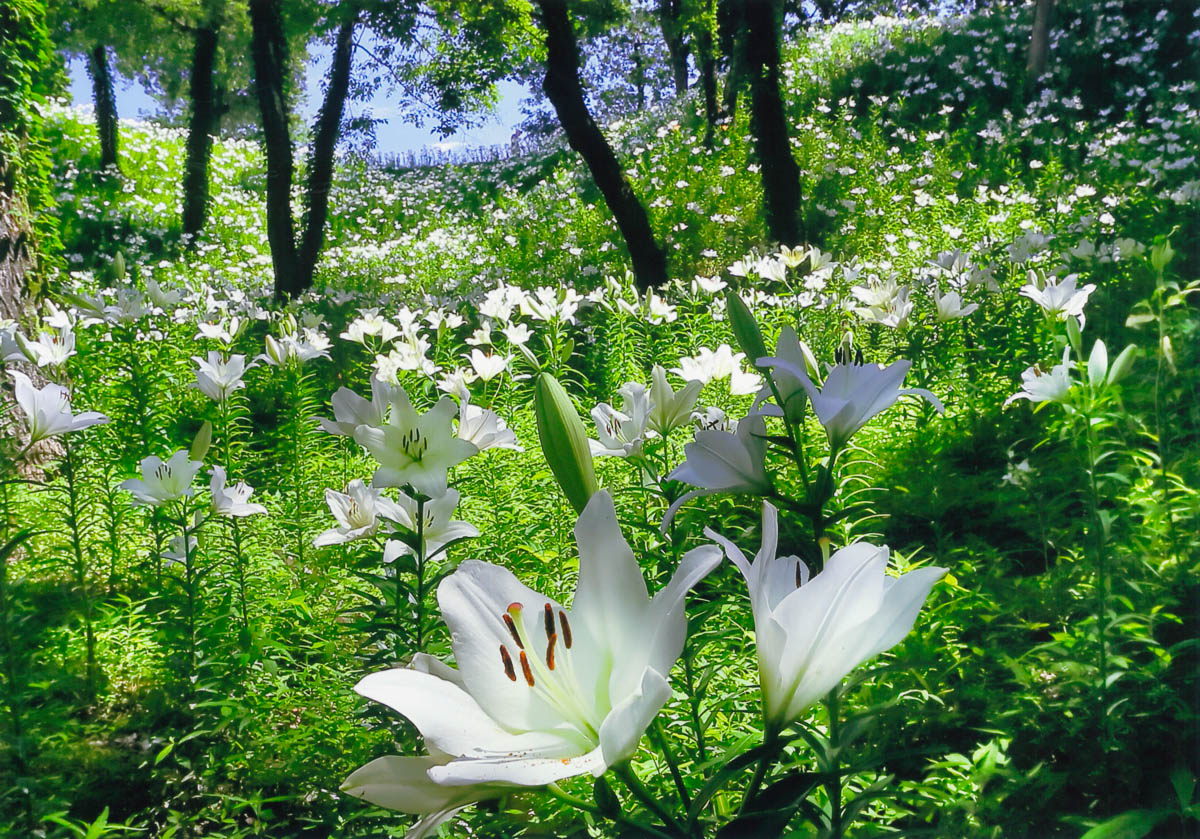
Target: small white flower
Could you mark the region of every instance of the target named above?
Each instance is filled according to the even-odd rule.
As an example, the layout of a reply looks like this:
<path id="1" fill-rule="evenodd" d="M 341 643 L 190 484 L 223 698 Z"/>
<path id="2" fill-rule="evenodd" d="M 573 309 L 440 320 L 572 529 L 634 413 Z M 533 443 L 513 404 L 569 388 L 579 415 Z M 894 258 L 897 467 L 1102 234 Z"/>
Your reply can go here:
<path id="1" fill-rule="evenodd" d="M 194 495 L 192 483 L 203 465 L 202 461 L 190 459 L 188 451 L 182 449 L 174 453 L 166 462 L 157 456 L 149 456 L 140 462 L 141 479 L 130 479 L 120 483 L 119 488 L 130 491 L 134 496 L 134 504 L 154 507 Z"/>
<path id="2" fill-rule="evenodd" d="M 457 437 L 474 445 L 481 451 L 493 448 L 508 449 L 520 452 L 524 451 L 515 434 L 507 425 L 504 420 L 492 411 L 472 404 L 465 399 L 460 406 L 460 416 L 457 428 Z"/>
<path id="3" fill-rule="evenodd" d="M 196 374 L 197 380 L 192 386 L 200 390 L 211 399 L 219 404 L 225 402 L 233 391 L 246 387 L 242 379 L 248 367 L 244 355 L 233 355 L 227 360 L 218 351 L 209 351 L 206 360 L 194 355 L 191 359 L 199 365 Z"/>
<path id="4" fill-rule="evenodd" d="M 398 522 L 403 520 L 404 514 L 400 507 L 380 490 L 368 487 L 358 478 L 348 484 L 347 493 L 340 493 L 332 489 L 325 489 L 325 500 L 338 525 L 323 532 L 315 538 L 313 544 L 317 547 L 344 543 L 373 536 L 380 527 L 379 516 Z"/>
<path id="5" fill-rule="evenodd" d="M 1022 374 L 1022 390 L 1008 398 L 1004 403 L 1005 407 L 1019 399 L 1026 399 L 1033 403 L 1052 402 L 1065 402 L 1074 383 L 1071 375 L 1070 346 L 1064 348 L 1062 363 L 1054 366 L 1048 373 L 1037 365 L 1027 368 Z"/>
<path id="6" fill-rule="evenodd" d="M 266 514 L 267 510 L 262 504 L 249 503 L 249 499 L 254 489 L 243 481 L 232 487 L 226 487 L 227 476 L 223 466 L 213 466 L 209 472 L 211 478 L 209 490 L 214 514 L 227 517 L 245 517 L 257 514 Z"/>
<path id="7" fill-rule="evenodd" d="M 473 524 L 452 519 L 461 495 L 450 487 L 443 496 L 425 502 L 420 526 L 427 557 L 434 555 L 444 546 L 460 539 L 477 537 L 480 533 Z M 397 500 L 398 515 L 394 520 L 411 534 L 416 534 L 418 530 L 418 502 L 401 491 Z M 385 544 L 383 562 L 390 563 L 400 556 L 412 553 L 412 547 L 403 540 L 390 540 Z"/>

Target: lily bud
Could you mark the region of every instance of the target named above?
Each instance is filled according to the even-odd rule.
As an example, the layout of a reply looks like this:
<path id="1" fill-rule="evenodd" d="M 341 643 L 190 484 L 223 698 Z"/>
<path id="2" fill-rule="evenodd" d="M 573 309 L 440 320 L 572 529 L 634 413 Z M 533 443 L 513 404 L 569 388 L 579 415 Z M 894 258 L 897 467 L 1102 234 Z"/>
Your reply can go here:
<path id="1" fill-rule="evenodd" d="M 1108 384 L 1115 384 L 1128 375 L 1139 353 L 1139 348 L 1133 344 L 1126 346 L 1114 361 L 1109 371 L 1107 379 Z"/>
<path id="2" fill-rule="evenodd" d="M 578 513 L 582 513 L 598 487 L 584 427 L 572 402 L 559 382 L 548 373 L 540 373 L 537 378 L 534 389 L 534 407 L 540 443 L 546 460 L 568 500 Z"/>
<path id="3" fill-rule="evenodd" d="M 111 264 L 111 276 L 116 281 L 121 281 L 125 280 L 127 275 L 126 262 L 122 252 L 117 251 Z"/>
<path id="4" fill-rule="evenodd" d="M 1165 239 L 1156 243 L 1151 247 L 1150 256 L 1150 261 L 1153 268 L 1157 274 L 1161 275 L 1167 265 L 1171 262 L 1175 255 L 1175 251 L 1171 247 L 1169 240 Z"/>
<path id="5" fill-rule="evenodd" d="M 202 461 L 207 453 L 211 445 L 213 429 L 211 422 L 205 421 L 200 428 L 195 437 L 192 443 L 189 454 L 190 459 L 194 461 Z"/>
<path id="6" fill-rule="evenodd" d="M 282 332 L 286 335 L 293 335 L 297 333 L 298 329 L 298 325 L 296 319 L 292 313 L 288 312 L 282 319 Z"/>
<path id="7" fill-rule="evenodd" d="M 727 309 L 730 324 L 737 343 L 748 359 L 757 365 L 756 360 L 768 355 L 759 325 L 741 297 L 731 289 L 726 292 Z"/>
<path id="8" fill-rule="evenodd" d="M 274 337 L 268 334 L 265 338 L 265 352 L 269 359 L 274 362 L 277 366 L 281 366 L 286 363 L 288 355 L 287 351 L 279 343 Z"/>
<path id="9" fill-rule="evenodd" d="M 1103 386 L 1106 380 L 1108 372 L 1108 358 L 1106 346 L 1102 340 L 1096 340 L 1087 363 L 1088 380 L 1093 389 L 1097 389 Z"/>
<path id="10" fill-rule="evenodd" d="M 1068 338 L 1071 346 L 1074 351 L 1077 358 L 1083 360 L 1082 342 L 1082 338 L 1079 324 L 1077 319 L 1073 317 L 1066 317 L 1066 329 Z"/>

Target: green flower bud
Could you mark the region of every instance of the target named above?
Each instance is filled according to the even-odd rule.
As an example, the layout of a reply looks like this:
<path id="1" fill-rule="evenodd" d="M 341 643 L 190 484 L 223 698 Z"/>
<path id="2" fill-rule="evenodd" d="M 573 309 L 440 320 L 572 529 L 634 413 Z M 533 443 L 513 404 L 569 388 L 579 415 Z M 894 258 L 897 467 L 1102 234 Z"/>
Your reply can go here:
<path id="1" fill-rule="evenodd" d="M 743 300 L 734 290 L 730 289 L 726 293 L 727 308 L 730 324 L 737 343 L 751 365 L 757 367 L 757 359 L 769 356 L 759 325 Z"/>
<path id="2" fill-rule="evenodd" d="M 202 461 L 209 450 L 212 440 L 212 436 L 213 430 L 211 422 L 205 421 L 200 428 L 193 440 L 189 454 L 191 460 L 198 461 Z"/>
<path id="3" fill-rule="evenodd" d="M 1128 375 L 1139 353 L 1139 348 L 1133 344 L 1127 345 L 1113 362 L 1108 374 L 1107 381 L 1110 385 L 1115 384 Z"/>
<path id="4" fill-rule="evenodd" d="M 1077 318 L 1068 316 L 1066 319 L 1066 329 L 1068 338 L 1077 358 L 1081 360 L 1085 357 L 1082 350 L 1082 338 L 1079 324 Z"/>
<path id="5" fill-rule="evenodd" d="M 540 443 L 545 457 L 563 492 L 577 513 L 582 513 L 592 495 L 599 489 L 584 427 L 572 402 L 560 383 L 548 373 L 540 373 L 536 380 L 534 390 L 534 407 Z"/>
<path id="6" fill-rule="evenodd" d="M 1166 265 L 1170 263 L 1174 257 L 1175 253 L 1170 244 L 1169 240 L 1164 239 L 1152 245 L 1150 253 L 1150 261 L 1155 272 L 1161 275 L 1164 271 Z"/>
<path id="7" fill-rule="evenodd" d="M 117 251 L 111 264 L 111 276 L 116 281 L 124 281 L 127 275 L 126 262 L 122 252 Z"/>

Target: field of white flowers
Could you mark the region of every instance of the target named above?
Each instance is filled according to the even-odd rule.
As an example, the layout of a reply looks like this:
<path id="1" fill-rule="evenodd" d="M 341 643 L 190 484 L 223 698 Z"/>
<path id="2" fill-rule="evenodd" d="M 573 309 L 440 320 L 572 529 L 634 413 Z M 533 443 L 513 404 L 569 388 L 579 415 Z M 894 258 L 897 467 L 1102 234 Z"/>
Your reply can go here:
<path id="1" fill-rule="evenodd" d="M 1168 41 L 1200 51 L 1200 17 L 1100 3 L 1058 21 L 1050 77 L 1035 98 L 1020 92 L 1029 10 L 1019 7 L 942 21 L 885 19 L 827 29 L 786 47 L 794 153 L 804 175 L 808 248 L 773 247 L 760 220 L 761 187 L 744 116 L 722 125 L 709 149 L 694 98 L 605 127 L 667 250 L 674 282 L 644 295 L 636 291 L 614 223 L 578 159 L 555 145 L 489 163 L 395 171 L 346 159 L 337 169 L 317 289 L 283 308 L 273 304 L 263 196 L 265 163 L 255 142 L 223 138 L 214 148 L 211 222 L 198 242 L 179 241 L 182 132 L 125 120 L 122 171 L 100 173 L 89 115 L 62 107 L 51 115 L 61 268 L 30 324 L 0 324 L 0 359 L 20 410 L 0 418 L 5 457 L 0 499 L 1 834 L 99 837 L 716 836 L 1175 837 L 1198 831 L 1200 421 L 1196 298 L 1200 245 L 1200 90 L 1188 64 L 1162 60 Z"/>

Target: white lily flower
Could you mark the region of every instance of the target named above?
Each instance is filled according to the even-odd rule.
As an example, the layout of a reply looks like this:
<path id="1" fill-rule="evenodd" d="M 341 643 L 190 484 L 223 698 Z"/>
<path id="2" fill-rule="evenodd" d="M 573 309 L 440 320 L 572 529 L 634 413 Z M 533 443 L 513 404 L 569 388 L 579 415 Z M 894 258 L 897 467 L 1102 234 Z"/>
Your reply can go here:
<path id="1" fill-rule="evenodd" d="M 335 419 L 318 418 L 320 428 L 331 435 L 353 437 L 356 428 L 362 425 L 378 427 L 383 425 L 391 399 L 395 389 L 377 377 L 371 377 L 372 399 L 367 400 L 346 387 L 340 387 L 331 398 Z"/>
<path id="2" fill-rule="evenodd" d="M 422 816 L 405 834 L 405 839 L 423 839 L 436 835 L 438 827 L 471 804 L 497 797 L 512 789 L 511 785 L 495 784 L 465 785 L 440 785 L 429 778 L 429 770 L 449 763 L 450 758 L 430 756 L 408 757 L 388 755 L 376 759 L 358 769 L 345 779 L 341 789 L 348 794 L 385 808 Z"/>
<path id="3" fill-rule="evenodd" d="M 979 304 L 973 303 L 964 305 L 958 292 L 953 290 L 941 296 L 934 288 L 933 295 L 935 306 L 935 316 L 938 321 L 946 321 L 958 319 L 968 316 L 979 308 Z"/>
<path id="4" fill-rule="evenodd" d="M 15 322 L 9 321 L 0 321 L 0 362 L 34 361 L 26 356 L 17 337 L 18 331 Z"/>
<path id="5" fill-rule="evenodd" d="M 26 356 L 38 367 L 55 366 L 60 366 L 76 353 L 74 333 L 69 327 L 57 332 L 40 331 L 38 341 L 28 341 L 18 332 L 16 338 Z"/>
<path id="6" fill-rule="evenodd" d="M 405 516 L 399 505 L 384 495 L 381 490 L 366 486 L 362 480 L 356 479 L 350 482 L 345 493 L 340 493 L 332 489 L 325 489 L 325 500 L 338 525 L 323 532 L 314 539 L 313 545 L 317 547 L 345 543 L 374 535 L 380 526 L 379 515 L 399 523 Z"/>
<path id="7" fill-rule="evenodd" d="M 1074 382 L 1071 375 L 1072 365 L 1070 359 L 1071 348 L 1067 346 L 1064 350 L 1061 364 L 1054 366 L 1048 373 L 1038 365 L 1031 366 L 1022 372 L 1022 390 L 1008 398 L 1004 403 L 1005 407 L 1019 399 L 1026 399 L 1033 403 L 1052 402 L 1065 402 Z"/>
<path id="8" fill-rule="evenodd" d="M 450 630 L 457 671 L 444 666 L 390 670 L 368 675 L 355 687 L 359 693 L 403 713 L 418 729 L 433 754 L 448 755 L 450 761 L 426 769 L 431 781 L 449 786 L 491 783 L 539 786 L 584 773 L 598 776 L 635 753 L 643 733 L 672 693 L 666 677 L 682 650 L 686 629 L 684 595 L 721 561 L 716 546 L 699 547 L 686 554 L 670 582 L 651 599 L 641 571 L 618 526 L 610 494 L 600 490 L 589 502 L 574 528 L 580 554 L 578 586 L 570 610 L 521 584 L 507 568 L 469 559 L 439 585 L 439 605 Z"/>
<path id="9" fill-rule="evenodd" d="M 257 514 L 267 514 L 267 509 L 262 504 L 248 503 L 254 489 L 243 481 L 231 487 L 226 487 L 227 477 L 225 469 L 220 465 L 212 467 L 209 471 L 211 477 L 209 490 L 214 514 L 227 517 L 244 517 Z"/>
<path id="10" fill-rule="evenodd" d="M 696 380 L 689 380 L 677 393 L 668 382 L 666 371 L 662 366 L 656 364 L 652 369 L 650 394 L 649 428 L 665 437 L 674 429 L 688 424 L 694 405 L 704 384 Z"/>
<path id="11" fill-rule="evenodd" d="M 1081 288 L 1077 287 L 1077 274 L 1070 274 L 1059 281 L 1046 280 L 1040 289 L 1035 281 L 1036 275 L 1030 271 L 1031 281 L 1020 289 L 1021 294 L 1035 301 L 1047 315 L 1062 320 L 1068 317 L 1077 317 L 1082 328 L 1085 322 L 1083 310 L 1090 295 L 1097 287 L 1093 284 L 1086 284 Z"/>
<path id="12" fill-rule="evenodd" d="M 651 409 L 651 404 L 644 385 L 631 382 L 624 385 L 620 391 L 624 412 L 616 410 L 605 402 L 598 405 L 590 412 L 597 429 L 598 440 L 588 440 L 592 456 L 607 456 L 628 457 L 640 455 L 645 437 Z"/>
<path id="13" fill-rule="evenodd" d="M 30 445 L 48 438 L 109 422 L 109 417 L 97 412 L 83 412 L 76 415 L 72 414 L 69 393 L 65 387 L 51 383 L 39 389 L 35 387 L 29 377 L 20 371 L 12 370 L 10 374 L 14 382 L 14 395 L 17 403 L 25 417 Z"/>
<path id="14" fill-rule="evenodd" d="M 776 509 L 764 502 L 761 548 L 751 563 L 734 543 L 706 528 L 705 535 L 718 542 L 746 579 L 753 613 L 760 680 L 767 721 L 785 726 L 830 692 L 848 674 L 860 664 L 895 646 L 909 633 L 933 585 L 945 575 L 946 569 L 926 566 L 894 578 L 885 575 L 890 549 L 860 542 L 838 550 L 828 559 L 823 570 L 810 580 L 808 568 L 796 556 L 776 557 L 778 530 Z"/>
<path id="15" fill-rule="evenodd" d="M 219 404 L 225 402 L 233 391 L 246 387 L 242 379 L 248 367 L 244 355 L 235 354 L 226 359 L 218 351 L 209 351 L 206 360 L 194 355 L 191 359 L 199 365 L 196 374 L 197 380 L 192 386 L 200 390 L 211 399 Z"/>
<path id="16" fill-rule="evenodd" d="M 524 451 L 515 434 L 495 412 L 472 404 L 468 401 L 463 401 L 460 406 L 460 416 L 457 428 L 457 437 L 476 446 L 479 451 L 495 448 L 508 449 L 520 452 Z"/>
<path id="17" fill-rule="evenodd" d="M 471 365 L 480 380 L 487 382 L 506 372 L 511 361 L 511 356 L 506 356 L 483 352 L 478 349 L 473 349 L 469 357 Z"/>
<path id="18" fill-rule="evenodd" d="M 192 483 L 203 465 L 202 461 L 190 459 L 189 453 L 185 448 L 174 453 L 166 462 L 157 456 L 149 456 L 140 462 L 141 479 L 130 479 L 119 484 L 119 488 L 130 491 L 134 496 L 134 503 L 152 507 L 194 495 Z"/>
<path id="19" fill-rule="evenodd" d="M 393 393 L 389 420 L 382 427 L 358 426 L 354 433 L 355 440 L 372 454 L 379 464 L 372 480 L 375 487 L 400 487 L 411 485 L 415 491 L 432 498 L 440 496 L 447 490 L 447 470 L 480 451 L 474 444 L 454 436 L 451 422 L 458 408 L 451 398 L 443 397 L 425 415 L 418 415 L 404 389 L 395 389 Z"/>
<path id="20" fill-rule="evenodd" d="M 762 365 L 785 371 L 798 378 L 807 392 L 815 413 L 827 432 L 831 448 L 837 450 L 869 420 L 895 403 L 901 395 L 911 394 L 925 397 L 939 413 L 945 412 L 942 403 L 932 392 L 922 388 L 899 388 L 912 364 L 907 360 L 897 361 L 885 368 L 877 364 L 842 363 L 832 366 L 819 391 L 804 369 L 779 358 L 765 358 L 758 361 Z"/>
<path id="21" fill-rule="evenodd" d="M 457 490 L 449 487 L 445 494 L 424 504 L 421 528 L 427 554 L 431 555 L 447 543 L 464 538 L 473 538 L 479 535 L 478 529 L 471 523 L 451 519 L 461 498 Z M 418 528 L 418 502 L 404 493 L 400 493 L 396 505 L 399 514 L 393 520 L 414 534 Z M 385 546 L 383 561 L 388 564 L 400 556 L 412 553 L 411 547 L 400 540 L 389 540 Z"/>
<path id="22" fill-rule="evenodd" d="M 697 430 L 694 441 L 685 446 L 685 460 L 668 475 L 668 479 L 687 483 L 699 488 L 681 495 L 665 512 L 660 528 L 664 532 L 680 507 L 688 501 L 699 496 L 722 492 L 768 495 L 773 491 L 771 480 L 765 469 L 766 441 L 765 421 L 761 415 L 751 414 L 739 422 L 733 432 L 721 430 Z"/>

